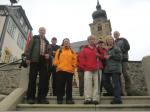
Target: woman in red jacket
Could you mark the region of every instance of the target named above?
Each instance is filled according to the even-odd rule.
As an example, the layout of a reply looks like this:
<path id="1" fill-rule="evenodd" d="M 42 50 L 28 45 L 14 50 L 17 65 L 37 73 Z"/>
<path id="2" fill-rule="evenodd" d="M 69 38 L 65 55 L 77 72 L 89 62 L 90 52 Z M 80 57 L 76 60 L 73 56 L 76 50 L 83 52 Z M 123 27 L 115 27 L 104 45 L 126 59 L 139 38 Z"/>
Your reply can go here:
<path id="1" fill-rule="evenodd" d="M 99 100 L 99 96 L 98 91 L 100 86 L 98 82 L 98 69 L 99 71 L 100 76 L 101 74 L 101 70 L 103 67 L 102 63 L 100 58 L 101 58 L 98 52 L 97 53 L 97 49 L 95 43 L 96 38 L 92 35 L 87 38 L 88 44 L 89 45 L 85 46 L 81 52 L 81 56 L 85 58 L 83 58 L 83 63 L 82 63 L 84 71 L 84 91 L 85 99 L 84 104 L 97 104 L 99 103 L 98 98 Z"/>

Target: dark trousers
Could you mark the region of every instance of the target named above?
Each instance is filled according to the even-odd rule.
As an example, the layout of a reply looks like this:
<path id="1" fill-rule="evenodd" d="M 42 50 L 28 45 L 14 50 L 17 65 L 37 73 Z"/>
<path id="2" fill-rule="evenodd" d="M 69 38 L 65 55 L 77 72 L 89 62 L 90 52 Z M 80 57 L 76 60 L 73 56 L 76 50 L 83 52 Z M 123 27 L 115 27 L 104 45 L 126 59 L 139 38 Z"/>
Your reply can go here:
<path id="1" fill-rule="evenodd" d="M 42 100 L 43 99 L 47 96 L 48 90 L 48 74 L 47 63 L 44 57 L 42 56 L 40 56 L 39 62 L 31 62 L 30 66 L 29 79 L 27 94 L 27 99 L 35 99 L 36 89 L 36 81 L 38 73 L 39 73 L 39 77 L 38 92 L 38 100 Z"/>
<path id="2" fill-rule="evenodd" d="M 104 86 L 103 83 L 103 78 L 104 72 L 102 70 L 102 77 L 100 87 L 100 93 L 102 93 L 102 90 Z"/>
<path id="3" fill-rule="evenodd" d="M 106 90 L 108 93 L 108 94 L 113 95 L 114 95 L 114 100 L 121 100 L 120 84 L 119 77 L 120 79 L 120 73 L 105 73 L 104 75 L 103 73 L 102 82 L 103 80 L 103 85 Z M 112 84 L 110 78 L 112 77 Z"/>
<path id="4" fill-rule="evenodd" d="M 65 71 L 61 71 L 57 72 L 57 85 L 56 83 L 57 91 L 57 99 L 58 101 L 62 101 L 63 99 L 63 97 L 66 93 L 66 100 L 72 100 L 72 85 L 73 77 L 73 73 L 63 72 Z"/>
<path id="5" fill-rule="evenodd" d="M 79 91 L 80 95 L 84 95 L 84 71 L 78 71 L 79 83 Z"/>
<path id="6" fill-rule="evenodd" d="M 57 81 L 55 80 L 57 80 L 56 76 L 57 78 L 56 69 L 55 67 L 52 67 L 52 73 L 51 71 L 52 75 L 52 83 L 53 95 L 55 96 L 57 94 L 56 89 L 56 85 Z"/>

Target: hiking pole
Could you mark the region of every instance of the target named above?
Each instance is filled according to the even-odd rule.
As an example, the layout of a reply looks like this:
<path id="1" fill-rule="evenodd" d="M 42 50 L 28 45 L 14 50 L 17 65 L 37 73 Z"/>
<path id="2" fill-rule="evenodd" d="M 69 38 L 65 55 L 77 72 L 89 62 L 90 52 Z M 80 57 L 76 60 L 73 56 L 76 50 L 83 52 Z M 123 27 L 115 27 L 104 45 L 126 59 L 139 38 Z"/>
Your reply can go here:
<path id="1" fill-rule="evenodd" d="M 99 103 L 101 103 L 101 88 L 100 90 L 101 84 L 101 75 L 99 69 L 99 57 L 97 55 L 97 64 L 98 76 L 98 89 L 99 99 Z"/>

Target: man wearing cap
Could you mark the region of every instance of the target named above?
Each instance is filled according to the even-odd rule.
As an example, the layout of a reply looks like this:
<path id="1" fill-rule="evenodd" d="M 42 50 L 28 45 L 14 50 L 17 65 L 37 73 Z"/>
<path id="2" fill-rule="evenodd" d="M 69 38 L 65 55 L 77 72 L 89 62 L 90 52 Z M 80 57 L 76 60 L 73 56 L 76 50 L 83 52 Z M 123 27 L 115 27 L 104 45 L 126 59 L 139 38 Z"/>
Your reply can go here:
<path id="1" fill-rule="evenodd" d="M 53 96 L 56 96 L 56 70 L 55 66 L 52 65 L 53 61 L 53 59 L 55 56 L 56 50 L 60 48 L 60 46 L 56 45 L 57 41 L 57 38 L 55 37 L 54 36 L 51 40 L 52 45 L 51 43 L 50 46 L 51 51 L 50 49 L 51 55 L 50 65 L 51 67 L 50 72 L 52 75 L 52 86 L 53 92 Z"/>

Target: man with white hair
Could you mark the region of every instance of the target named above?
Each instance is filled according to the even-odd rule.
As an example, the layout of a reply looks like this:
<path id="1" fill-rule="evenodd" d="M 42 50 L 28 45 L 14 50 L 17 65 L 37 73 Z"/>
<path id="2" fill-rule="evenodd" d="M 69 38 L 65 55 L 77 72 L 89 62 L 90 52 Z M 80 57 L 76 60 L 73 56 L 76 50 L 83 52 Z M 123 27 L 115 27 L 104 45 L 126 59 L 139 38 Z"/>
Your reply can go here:
<path id="1" fill-rule="evenodd" d="M 43 104 L 47 104 L 49 103 L 47 99 L 46 98 L 48 91 L 48 76 L 47 61 L 49 58 L 49 54 L 48 47 L 49 43 L 45 36 L 46 30 L 44 27 L 40 27 L 39 30 L 39 35 L 32 36 L 34 37 L 30 39 L 29 45 L 26 54 L 27 59 L 26 62 L 28 64 L 30 64 L 29 79 L 27 94 L 27 102 L 30 104 L 34 104 L 35 102 L 36 87 L 36 83 L 37 75 L 39 74 L 38 94 L 37 99 L 38 103 Z"/>

